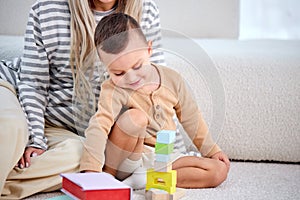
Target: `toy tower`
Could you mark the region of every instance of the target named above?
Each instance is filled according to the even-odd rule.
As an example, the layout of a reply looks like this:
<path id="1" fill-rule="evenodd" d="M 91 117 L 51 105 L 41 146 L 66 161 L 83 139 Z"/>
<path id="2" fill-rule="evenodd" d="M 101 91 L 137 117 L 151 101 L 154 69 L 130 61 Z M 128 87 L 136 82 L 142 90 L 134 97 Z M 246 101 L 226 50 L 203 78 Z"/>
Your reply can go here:
<path id="1" fill-rule="evenodd" d="M 155 148 L 155 155 L 154 168 L 148 169 L 147 173 L 146 194 L 146 198 L 154 200 L 155 199 L 178 199 L 185 194 L 183 192 L 180 188 L 176 193 L 176 189 L 177 175 L 176 170 L 172 170 L 172 164 L 171 155 L 174 148 L 174 144 L 176 136 L 176 131 L 168 130 L 162 130 L 157 133 Z"/>

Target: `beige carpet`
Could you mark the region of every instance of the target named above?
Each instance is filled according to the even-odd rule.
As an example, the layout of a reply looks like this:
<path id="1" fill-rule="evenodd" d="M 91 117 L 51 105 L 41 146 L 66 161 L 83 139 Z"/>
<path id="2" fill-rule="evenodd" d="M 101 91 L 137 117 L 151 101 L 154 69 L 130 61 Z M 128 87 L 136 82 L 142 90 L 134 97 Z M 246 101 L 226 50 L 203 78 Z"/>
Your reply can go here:
<path id="1" fill-rule="evenodd" d="M 228 179 L 223 184 L 216 188 L 208 189 L 189 189 L 186 194 L 181 200 L 198 200 L 229 199 L 269 199 L 276 200 L 300 199 L 300 165 L 290 164 L 259 163 L 244 162 L 232 162 Z M 61 195 L 64 195 L 59 192 L 54 192 L 55 193 L 38 194 L 25 199 L 28 200 L 34 200 L 45 199 Z M 143 191 L 136 191 L 133 196 L 133 200 L 144 200 Z"/>

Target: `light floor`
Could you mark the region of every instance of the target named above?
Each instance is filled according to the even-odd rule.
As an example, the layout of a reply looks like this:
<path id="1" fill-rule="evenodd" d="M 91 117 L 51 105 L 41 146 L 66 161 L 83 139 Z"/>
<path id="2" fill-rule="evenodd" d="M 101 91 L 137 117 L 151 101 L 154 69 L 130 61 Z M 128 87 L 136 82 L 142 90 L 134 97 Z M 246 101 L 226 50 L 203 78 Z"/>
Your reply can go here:
<path id="1" fill-rule="evenodd" d="M 216 188 L 206 189 L 191 189 L 187 190 L 186 194 L 181 200 L 196 200 L 231 199 L 268 199 L 277 200 L 300 199 L 300 165 L 292 164 L 257 163 L 247 162 L 231 162 L 231 169 L 227 180 L 223 184 Z M 51 198 L 56 196 L 63 195 L 62 193 L 58 192 L 52 192 L 54 193 L 38 194 L 25 199 L 28 200 L 34 200 Z M 145 200 L 144 191 L 140 190 L 141 191 L 134 191 L 133 200 Z"/>

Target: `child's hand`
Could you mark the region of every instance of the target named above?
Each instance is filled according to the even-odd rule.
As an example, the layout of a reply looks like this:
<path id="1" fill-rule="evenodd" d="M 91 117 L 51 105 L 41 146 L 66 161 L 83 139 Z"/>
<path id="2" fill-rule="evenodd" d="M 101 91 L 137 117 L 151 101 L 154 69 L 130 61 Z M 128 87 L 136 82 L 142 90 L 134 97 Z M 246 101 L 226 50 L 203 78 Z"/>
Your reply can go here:
<path id="1" fill-rule="evenodd" d="M 33 147 L 28 147 L 27 149 L 26 147 L 24 154 L 23 152 L 23 156 L 20 159 L 17 165 L 19 167 L 22 169 L 25 167 L 28 168 L 30 166 L 31 162 L 31 157 L 34 157 L 40 155 L 45 152 L 45 150 Z"/>
<path id="2" fill-rule="evenodd" d="M 229 172 L 230 166 L 230 162 L 228 158 L 228 157 L 224 152 L 220 151 L 221 152 L 218 152 L 211 156 L 212 159 L 216 159 L 221 161 L 224 162 Z"/>

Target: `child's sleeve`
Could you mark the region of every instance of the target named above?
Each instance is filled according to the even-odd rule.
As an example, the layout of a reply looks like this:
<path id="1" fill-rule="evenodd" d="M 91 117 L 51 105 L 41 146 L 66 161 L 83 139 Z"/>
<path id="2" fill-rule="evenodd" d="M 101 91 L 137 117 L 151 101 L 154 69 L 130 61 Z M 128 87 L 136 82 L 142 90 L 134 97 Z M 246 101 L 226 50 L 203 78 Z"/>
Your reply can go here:
<path id="1" fill-rule="evenodd" d="M 97 112 L 92 116 L 89 122 L 89 125 L 85 132 L 86 138 L 84 142 L 83 152 L 80 163 L 80 171 L 90 170 L 95 171 L 101 172 L 104 165 L 105 158 L 104 153 L 108 136 L 122 107 L 123 96 L 114 88 L 112 84 L 103 83 L 99 99 Z"/>
<path id="2" fill-rule="evenodd" d="M 178 94 L 178 103 L 175 107 L 176 113 L 178 118 L 186 132 L 202 155 L 206 157 L 210 157 L 221 150 L 217 144 L 213 140 L 208 128 L 207 124 L 203 118 L 199 108 L 190 91 L 187 87 L 182 77 L 178 77 L 178 86 L 177 90 Z"/>

